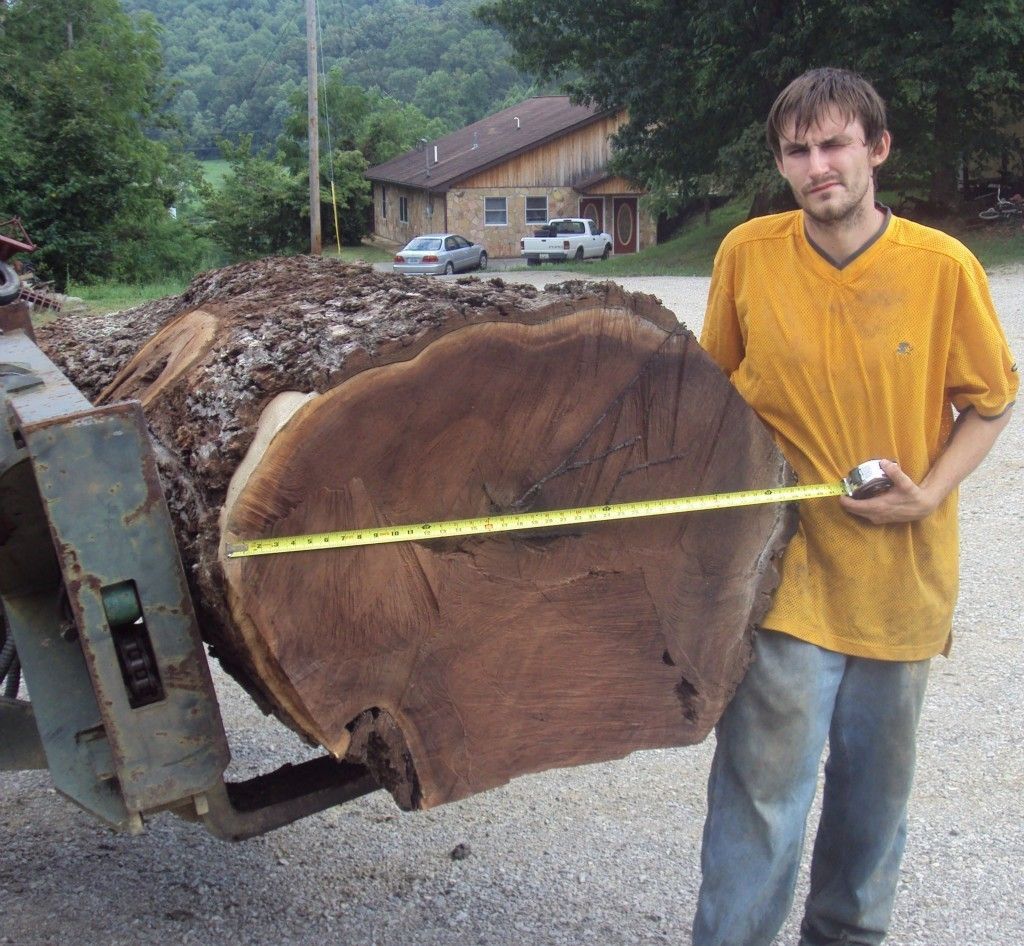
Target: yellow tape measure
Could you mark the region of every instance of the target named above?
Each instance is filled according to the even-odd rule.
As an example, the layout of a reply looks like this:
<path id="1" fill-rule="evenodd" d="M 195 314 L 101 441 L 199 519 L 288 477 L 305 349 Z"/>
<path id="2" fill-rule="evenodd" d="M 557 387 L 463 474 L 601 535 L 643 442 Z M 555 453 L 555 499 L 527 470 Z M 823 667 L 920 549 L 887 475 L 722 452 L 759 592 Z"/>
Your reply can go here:
<path id="1" fill-rule="evenodd" d="M 869 461 L 852 470 L 848 477 L 836 482 L 663 499 L 452 520 L 258 539 L 228 544 L 227 558 L 235 558 L 459 537 L 610 521 L 846 495 L 864 499 L 892 485 L 876 461 Z"/>

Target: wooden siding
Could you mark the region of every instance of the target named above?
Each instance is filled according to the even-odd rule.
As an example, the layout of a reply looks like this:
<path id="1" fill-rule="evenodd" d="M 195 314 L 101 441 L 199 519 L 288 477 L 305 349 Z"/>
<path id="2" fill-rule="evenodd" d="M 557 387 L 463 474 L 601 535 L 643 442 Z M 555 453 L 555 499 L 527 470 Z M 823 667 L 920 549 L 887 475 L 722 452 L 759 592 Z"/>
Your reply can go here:
<path id="1" fill-rule="evenodd" d="M 622 177 L 616 176 L 599 182 L 582 190 L 583 194 L 597 196 L 607 196 L 611 195 L 620 196 L 638 196 L 644 192 Z"/>
<path id="2" fill-rule="evenodd" d="M 623 112 L 591 124 L 523 154 L 516 156 L 504 163 L 461 180 L 458 186 L 465 189 L 531 187 L 559 187 L 594 174 L 607 165 L 611 155 L 610 137 L 627 119 Z"/>

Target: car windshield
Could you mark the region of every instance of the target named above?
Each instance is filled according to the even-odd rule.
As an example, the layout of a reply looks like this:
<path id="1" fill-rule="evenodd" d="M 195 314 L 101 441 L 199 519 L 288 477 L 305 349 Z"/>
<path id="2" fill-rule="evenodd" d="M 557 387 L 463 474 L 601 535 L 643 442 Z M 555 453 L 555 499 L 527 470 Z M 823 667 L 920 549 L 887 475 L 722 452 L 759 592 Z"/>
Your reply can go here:
<path id="1" fill-rule="evenodd" d="M 441 248 L 441 239 L 418 238 L 413 240 L 407 245 L 405 249 L 411 251 L 420 251 L 437 250 Z"/>

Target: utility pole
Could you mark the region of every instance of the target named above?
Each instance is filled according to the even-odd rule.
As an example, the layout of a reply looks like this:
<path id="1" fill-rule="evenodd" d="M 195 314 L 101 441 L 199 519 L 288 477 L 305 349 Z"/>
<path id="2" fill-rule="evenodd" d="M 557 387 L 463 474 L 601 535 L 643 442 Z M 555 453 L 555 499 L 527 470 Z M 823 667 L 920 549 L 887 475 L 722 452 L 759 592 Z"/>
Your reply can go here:
<path id="1" fill-rule="evenodd" d="M 310 204 L 310 254 L 319 256 L 322 252 L 322 238 L 320 212 L 319 146 L 318 117 L 318 90 L 317 86 L 318 68 L 316 29 L 316 0 L 306 0 L 306 32 L 307 36 L 308 134 Z"/>

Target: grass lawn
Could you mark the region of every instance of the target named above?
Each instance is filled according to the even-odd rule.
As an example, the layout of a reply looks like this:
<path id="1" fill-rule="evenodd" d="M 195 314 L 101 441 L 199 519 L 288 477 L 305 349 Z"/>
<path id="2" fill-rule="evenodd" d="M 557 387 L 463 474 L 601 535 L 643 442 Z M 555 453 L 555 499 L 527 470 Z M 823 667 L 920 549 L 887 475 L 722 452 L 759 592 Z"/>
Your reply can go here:
<path id="1" fill-rule="evenodd" d="M 964 232 L 950 231 L 971 250 L 987 270 L 1004 265 L 1024 263 L 1024 228 L 1019 225 L 1015 230 L 998 225 L 980 229 L 974 229 Z"/>
<path id="2" fill-rule="evenodd" d="M 91 312 L 97 314 L 116 311 L 134 306 L 151 300 L 179 294 L 183 291 L 188 281 L 184 279 L 169 279 L 141 285 L 133 285 L 108 281 L 103 281 L 86 284 L 70 283 L 67 289 L 68 295 L 82 299 Z"/>
<path id="3" fill-rule="evenodd" d="M 325 241 L 323 251 L 324 256 L 340 259 L 347 262 L 361 261 L 371 263 L 393 262 L 393 252 L 374 245 L 364 243 L 360 247 L 342 245 L 340 255 L 336 245 Z"/>
<path id="4" fill-rule="evenodd" d="M 200 161 L 204 176 L 208 183 L 215 188 L 219 187 L 224 178 L 230 170 L 230 166 L 228 161 L 223 159 L 213 159 Z"/>

